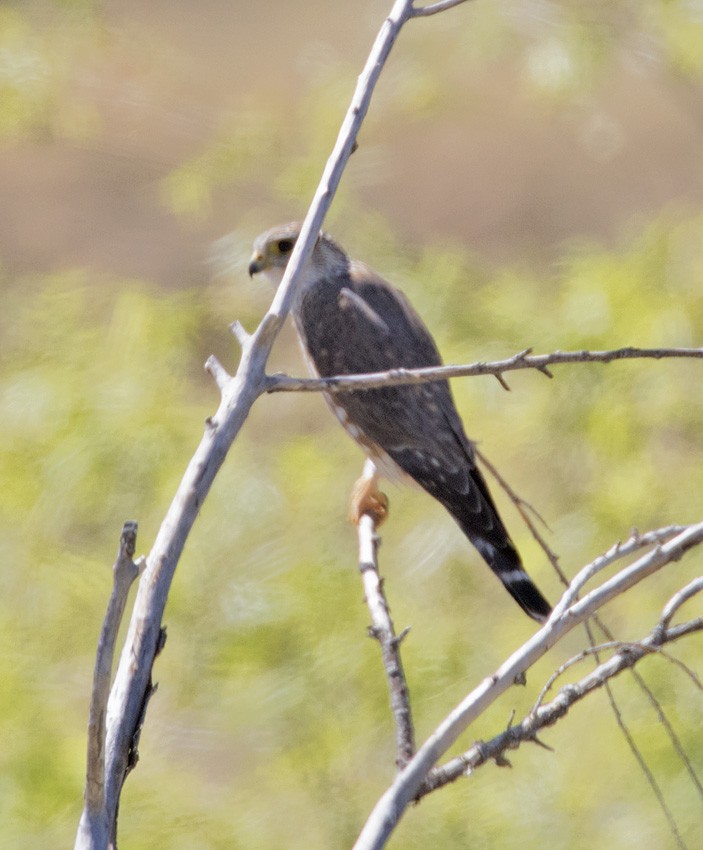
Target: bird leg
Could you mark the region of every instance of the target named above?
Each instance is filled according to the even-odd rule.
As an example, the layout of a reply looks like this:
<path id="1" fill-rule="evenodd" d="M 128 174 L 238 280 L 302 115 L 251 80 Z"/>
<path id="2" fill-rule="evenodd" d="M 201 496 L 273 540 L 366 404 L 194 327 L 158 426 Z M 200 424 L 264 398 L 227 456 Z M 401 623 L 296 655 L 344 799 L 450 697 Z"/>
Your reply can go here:
<path id="1" fill-rule="evenodd" d="M 362 476 L 356 481 L 352 488 L 350 500 L 349 517 L 354 524 L 358 524 L 362 516 L 366 514 L 370 515 L 377 526 L 387 519 L 389 508 L 389 500 L 385 493 L 381 492 L 378 485 L 380 476 L 375 466 L 371 460 L 366 460 Z"/>

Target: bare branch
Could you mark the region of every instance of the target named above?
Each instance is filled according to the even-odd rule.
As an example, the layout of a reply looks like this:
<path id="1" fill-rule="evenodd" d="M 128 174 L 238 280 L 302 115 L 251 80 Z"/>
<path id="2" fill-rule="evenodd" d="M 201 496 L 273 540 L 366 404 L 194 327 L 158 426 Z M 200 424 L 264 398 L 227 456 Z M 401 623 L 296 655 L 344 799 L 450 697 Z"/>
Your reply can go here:
<path id="1" fill-rule="evenodd" d="M 466 0 L 438 0 L 440 1 L 426 6 L 413 7 L 412 13 L 412 17 L 421 17 L 430 16 L 442 12 L 466 2 Z"/>
<path id="2" fill-rule="evenodd" d="M 686 526 L 669 526 L 641 534 L 635 530 L 629 539 L 623 543 L 618 541 L 605 553 L 599 556 L 592 562 L 581 569 L 571 581 L 569 586 L 559 602 L 559 613 L 566 610 L 578 597 L 579 592 L 590 579 L 599 572 L 621 558 L 629 556 L 642 548 L 654 545 L 658 546 L 675 536 L 680 534 L 685 530 Z"/>
<path id="3" fill-rule="evenodd" d="M 89 715 L 85 804 L 78 831 L 75 846 L 81 850 L 106 847 L 110 833 L 105 803 L 105 748 L 106 716 L 115 646 L 130 587 L 139 574 L 139 566 L 132 561 L 136 546 L 137 522 L 129 521 L 123 526 L 117 558 L 113 566 L 113 586 L 98 642 Z"/>
<path id="4" fill-rule="evenodd" d="M 575 363 L 608 363 L 619 360 L 632 359 L 703 358 L 703 348 L 668 348 L 650 349 L 627 347 L 608 351 L 592 351 L 584 350 L 568 352 L 557 351 L 549 354 L 531 355 L 528 349 L 504 360 L 463 365 L 454 365 L 416 369 L 394 369 L 382 372 L 354 375 L 343 375 L 320 378 L 297 378 L 279 374 L 266 376 L 266 392 L 348 392 L 390 386 L 416 384 L 469 376 L 493 375 L 499 378 L 506 372 L 527 369 L 535 369 L 552 378 L 548 366 Z"/>
<path id="5" fill-rule="evenodd" d="M 698 577 L 692 581 L 671 598 L 665 607 L 663 611 L 659 626 L 663 632 L 667 630 L 674 615 L 683 604 L 695 595 L 703 591 L 703 577 Z"/>
<path id="6" fill-rule="evenodd" d="M 533 536 L 544 552 L 564 585 L 568 589 L 569 583 L 559 564 L 558 556 L 550 547 L 533 522 L 530 513 L 534 513 L 546 527 L 545 522 L 532 506 L 519 496 L 488 460 L 476 449 L 477 457 L 495 478 L 511 499 Z M 698 794 L 703 798 L 703 786 L 680 739 L 668 718 L 661 703 L 638 671 L 633 667 L 630 672 L 635 682 L 653 707 L 662 726 L 672 745 L 685 767 Z M 658 801 L 664 815 L 670 824 L 675 838 L 679 833 L 671 812 L 663 798 L 661 789 L 625 723 L 608 681 L 604 687 L 613 714 L 635 758 Z M 672 526 L 640 535 L 636 530 L 626 543 L 618 543 L 597 562 L 600 569 L 613 561 L 608 556 L 615 560 L 647 546 L 661 543 L 683 530 L 682 526 Z M 607 645 L 597 645 L 588 619 L 584 625 L 591 649 L 585 650 L 582 656 L 593 654 L 598 664 L 600 651 Z M 592 619 L 608 639 L 610 647 L 617 645 L 610 630 L 597 614 Z M 552 676 L 540 694 L 535 705 L 540 705 L 556 677 Z M 697 686 L 701 686 L 693 671 L 684 665 L 685 671 Z M 578 587 L 573 592 L 573 598 L 578 597 Z M 672 658 L 673 663 L 681 665 L 680 660 Z M 685 594 L 686 588 L 680 594 Z"/>
<path id="7" fill-rule="evenodd" d="M 409 692 L 400 656 L 400 644 L 407 631 L 403 632 L 400 637 L 396 636 L 378 567 L 377 554 L 379 542 L 373 516 L 365 512 L 358 523 L 359 552 L 359 567 L 362 577 L 366 601 L 371 617 L 372 624 L 368 633 L 379 641 L 390 694 L 391 710 L 395 721 L 397 754 L 396 765 L 401 770 L 409 761 L 415 753 L 414 732 L 410 704 Z"/>
<path id="8" fill-rule="evenodd" d="M 638 642 L 620 644 L 613 656 L 578 682 L 564 686 L 550 703 L 543 705 L 536 705 L 520 723 L 513 725 L 489 741 L 476 743 L 465 753 L 430 773 L 417 795 L 421 797 L 481 766 L 491 760 L 499 760 L 507 750 L 517 749 L 523 742 L 534 742 L 538 732 L 565 716 L 571 706 L 580 701 L 590 693 L 604 685 L 624 670 L 630 669 L 645 656 L 658 653 L 660 646 L 695 632 L 703 630 L 703 619 L 699 618 L 686 625 L 691 627 L 684 632 L 674 630 L 666 631 L 660 636 L 656 628 L 647 636 Z M 588 650 L 563 665 L 563 669 L 580 660 L 593 650 Z"/>
<path id="9" fill-rule="evenodd" d="M 703 542 L 703 522 L 691 526 L 626 567 L 565 610 L 558 604 L 546 624 L 494 673 L 476 688 L 446 717 L 380 799 L 371 814 L 354 846 L 354 850 L 378 850 L 383 847 L 408 804 L 415 798 L 431 768 L 454 741 L 478 716 L 516 681 L 524 677 L 526 671 L 565 635 L 611 600 L 668 563 L 680 559 L 685 552 Z"/>
<path id="10" fill-rule="evenodd" d="M 190 530 L 231 445 L 245 421 L 254 402 L 266 389 L 265 368 L 272 344 L 287 314 L 299 276 L 334 195 L 370 103 L 373 92 L 388 55 L 400 30 L 412 13 L 412 0 L 397 0 L 381 27 L 357 84 L 337 139 L 306 217 L 282 282 L 267 313 L 254 333 L 249 335 L 238 325 L 233 330 L 242 348 L 242 354 L 236 375 L 230 380 L 225 379 L 225 371 L 212 359 L 208 365 L 221 391 L 220 405 L 215 415 L 208 419 L 204 435 L 186 470 L 147 559 L 147 568 L 140 582 L 129 628 L 108 703 L 105 757 L 105 810 L 111 836 L 115 836 L 118 805 L 123 782 L 135 759 L 135 748 L 148 700 L 153 691 L 151 676 L 153 661 L 163 643 L 162 617 L 175 570 Z"/>

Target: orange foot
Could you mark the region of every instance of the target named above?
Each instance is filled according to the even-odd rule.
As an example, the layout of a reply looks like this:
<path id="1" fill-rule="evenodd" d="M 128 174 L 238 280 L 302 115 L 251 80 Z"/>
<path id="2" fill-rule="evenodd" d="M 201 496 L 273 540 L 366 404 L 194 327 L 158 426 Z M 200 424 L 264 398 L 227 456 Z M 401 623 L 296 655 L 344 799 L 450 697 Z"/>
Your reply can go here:
<path id="1" fill-rule="evenodd" d="M 389 510 L 389 499 L 378 487 L 378 476 L 375 472 L 372 476 L 368 477 L 364 475 L 357 480 L 353 486 L 350 499 L 349 518 L 354 524 L 358 524 L 362 516 L 366 514 L 370 515 L 377 527 L 387 518 Z"/>

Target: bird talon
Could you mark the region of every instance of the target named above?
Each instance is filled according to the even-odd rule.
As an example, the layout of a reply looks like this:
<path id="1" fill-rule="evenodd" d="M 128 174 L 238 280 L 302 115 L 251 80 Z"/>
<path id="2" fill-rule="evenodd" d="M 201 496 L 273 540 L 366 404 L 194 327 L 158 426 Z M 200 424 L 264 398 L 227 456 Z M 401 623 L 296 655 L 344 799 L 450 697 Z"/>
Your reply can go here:
<path id="1" fill-rule="evenodd" d="M 381 525 L 387 517 L 389 512 L 389 499 L 378 487 L 377 476 L 370 478 L 362 477 L 357 480 L 353 486 L 350 499 L 349 520 L 357 526 L 363 515 L 369 515 L 377 526 Z"/>

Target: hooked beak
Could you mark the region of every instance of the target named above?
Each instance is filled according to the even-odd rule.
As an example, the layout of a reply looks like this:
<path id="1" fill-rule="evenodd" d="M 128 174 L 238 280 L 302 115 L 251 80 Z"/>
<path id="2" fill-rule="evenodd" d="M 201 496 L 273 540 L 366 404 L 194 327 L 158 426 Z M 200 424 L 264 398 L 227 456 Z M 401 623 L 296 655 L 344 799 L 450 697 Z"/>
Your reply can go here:
<path id="1" fill-rule="evenodd" d="M 251 261 L 248 267 L 248 272 L 250 277 L 252 277 L 256 274 L 264 270 L 265 266 L 263 257 L 259 254 L 253 256 Z"/>

